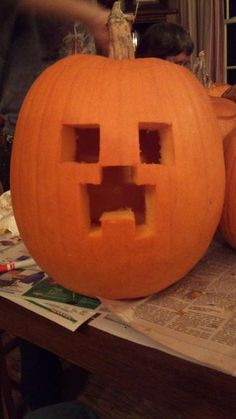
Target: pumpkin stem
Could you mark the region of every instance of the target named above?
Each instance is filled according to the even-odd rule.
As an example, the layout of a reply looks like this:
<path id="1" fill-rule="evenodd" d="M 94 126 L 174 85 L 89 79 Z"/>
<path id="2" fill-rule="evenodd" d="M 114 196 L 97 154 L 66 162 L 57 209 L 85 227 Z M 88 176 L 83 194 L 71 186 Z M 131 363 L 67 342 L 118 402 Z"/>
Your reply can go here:
<path id="1" fill-rule="evenodd" d="M 108 19 L 108 24 L 110 41 L 109 46 L 109 57 L 115 59 L 119 60 L 126 59 L 130 59 L 134 58 L 134 49 L 131 32 L 131 27 L 134 20 L 134 16 L 132 14 L 126 15 L 121 11 L 120 1 L 115 1 L 112 8 L 110 15 Z"/>
<path id="2" fill-rule="evenodd" d="M 197 56 L 193 65 L 193 72 L 199 80 L 203 85 L 203 86 L 207 88 L 212 86 L 214 84 L 213 83 L 210 77 L 207 72 L 206 65 L 206 54 L 204 50 L 199 52 L 198 56 Z"/>

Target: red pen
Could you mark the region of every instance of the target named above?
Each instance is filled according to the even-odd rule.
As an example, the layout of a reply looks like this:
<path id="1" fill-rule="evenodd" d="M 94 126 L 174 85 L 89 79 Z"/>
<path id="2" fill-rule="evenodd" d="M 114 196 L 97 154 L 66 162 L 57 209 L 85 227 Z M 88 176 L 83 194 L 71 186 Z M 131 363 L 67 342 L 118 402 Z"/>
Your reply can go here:
<path id="1" fill-rule="evenodd" d="M 32 258 L 28 258 L 28 259 L 16 261 L 9 262 L 5 264 L 0 264 L 0 273 L 6 272 L 9 271 L 16 269 L 20 269 L 26 267 L 34 265 L 36 265 L 36 263 Z"/>

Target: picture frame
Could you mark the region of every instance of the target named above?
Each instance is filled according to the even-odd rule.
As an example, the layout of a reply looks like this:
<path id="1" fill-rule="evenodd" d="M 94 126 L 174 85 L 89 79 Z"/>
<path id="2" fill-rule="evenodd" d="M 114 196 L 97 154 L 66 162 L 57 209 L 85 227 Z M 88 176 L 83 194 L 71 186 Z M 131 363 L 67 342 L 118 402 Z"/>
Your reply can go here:
<path id="1" fill-rule="evenodd" d="M 128 12 L 134 12 L 137 8 L 140 10 L 147 10 L 149 9 L 159 11 L 164 10 L 168 10 L 169 8 L 169 0 L 123 0 L 123 11 Z"/>
<path id="2" fill-rule="evenodd" d="M 136 7 L 137 3 L 139 3 L 139 7 L 142 7 L 140 8 L 151 6 L 156 8 L 157 9 L 168 9 L 169 5 L 167 4 L 169 3 L 168 0 L 133 0 L 133 3 Z"/>

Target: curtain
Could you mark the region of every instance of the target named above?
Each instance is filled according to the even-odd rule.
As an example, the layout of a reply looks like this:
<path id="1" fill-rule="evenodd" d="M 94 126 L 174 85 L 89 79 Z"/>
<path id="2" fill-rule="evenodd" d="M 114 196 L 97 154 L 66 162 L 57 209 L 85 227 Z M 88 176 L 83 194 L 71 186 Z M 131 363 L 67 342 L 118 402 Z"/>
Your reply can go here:
<path id="1" fill-rule="evenodd" d="M 206 66 L 208 75 L 213 82 L 219 83 L 224 81 L 224 0 L 179 0 L 180 22 L 185 28 L 189 30 L 195 45 L 195 50 L 191 61 L 195 61 L 196 57 L 200 51 L 204 50 L 206 54 Z"/>

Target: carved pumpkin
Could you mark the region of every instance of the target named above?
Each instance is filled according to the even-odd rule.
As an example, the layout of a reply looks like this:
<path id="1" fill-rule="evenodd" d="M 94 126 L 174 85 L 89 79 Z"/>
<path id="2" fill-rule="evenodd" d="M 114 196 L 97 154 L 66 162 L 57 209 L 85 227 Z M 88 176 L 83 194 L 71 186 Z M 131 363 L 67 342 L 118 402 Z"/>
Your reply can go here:
<path id="1" fill-rule="evenodd" d="M 56 63 L 44 72 L 33 85 L 24 102 L 18 122 L 14 144 L 11 177 L 12 201 L 20 233 L 31 254 L 42 268 L 57 281 L 66 287 L 84 294 L 109 298 L 130 298 L 148 295 L 163 289 L 178 280 L 196 264 L 208 247 L 219 221 L 223 203 L 224 185 L 224 168 L 222 140 L 213 110 L 205 90 L 189 71 L 174 64 L 156 59 L 125 60 L 119 61 L 97 56 L 73 56 Z M 172 85 L 168 92 L 165 87 Z"/>
<path id="2" fill-rule="evenodd" d="M 236 128 L 224 139 L 224 152 L 226 172 L 226 186 L 224 203 L 222 215 L 220 223 L 219 228 L 226 242 L 231 246 L 236 249 L 236 193 L 235 195 L 236 187 Z"/>

